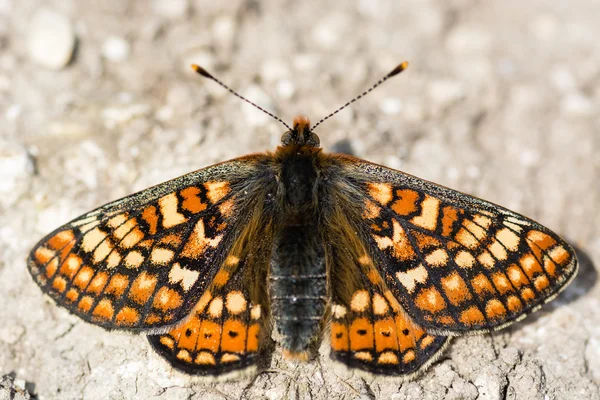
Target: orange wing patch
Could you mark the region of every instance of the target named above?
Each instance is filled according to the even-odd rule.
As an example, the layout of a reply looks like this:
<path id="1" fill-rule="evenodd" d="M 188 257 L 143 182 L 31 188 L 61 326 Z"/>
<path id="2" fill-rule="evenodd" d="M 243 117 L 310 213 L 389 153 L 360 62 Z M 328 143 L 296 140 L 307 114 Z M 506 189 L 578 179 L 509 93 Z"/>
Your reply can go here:
<path id="1" fill-rule="evenodd" d="M 218 285 L 213 285 L 213 289 L 206 291 L 195 307 L 190 318 L 167 333 L 160 335 L 149 335 L 148 339 L 154 348 L 176 368 L 190 374 L 206 376 L 215 376 L 230 372 L 253 369 L 261 348 L 262 329 L 265 319 L 262 314 L 260 304 L 252 304 L 248 293 L 237 289 L 228 289 Z"/>
<path id="2" fill-rule="evenodd" d="M 437 358 L 449 340 L 445 337 L 431 335 L 410 319 L 390 292 L 382 293 L 371 288 L 370 293 L 362 289 L 354 292 L 350 305 L 334 304 L 332 308 L 331 339 L 332 358 L 352 368 L 357 368 L 372 373 L 387 375 L 401 375 L 410 376 L 423 370 Z"/>

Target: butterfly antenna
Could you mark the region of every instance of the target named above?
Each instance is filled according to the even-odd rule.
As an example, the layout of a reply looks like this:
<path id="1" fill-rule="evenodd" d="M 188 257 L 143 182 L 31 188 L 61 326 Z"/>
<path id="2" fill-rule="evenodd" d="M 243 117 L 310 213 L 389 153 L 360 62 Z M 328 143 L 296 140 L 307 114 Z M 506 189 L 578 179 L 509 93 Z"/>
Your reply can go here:
<path id="1" fill-rule="evenodd" d="M 256 104 L 250 101 L 233 90 L 219 80 L 213 76 L 201 66 L 194 64 L 190 65 L 194 71 L 203 76 L 207 78 L 212 80 L 224 88 L 237 97 L 246 102 L 250 104 L 264 113 L 283 124 L 289 131 L 293 130 L 283 120 L 266 110 L 262 108 Z"/>
<path id="2" fill-rule="evenodd" d="M 397 75 L 403 71 L 408 67 L 408 62 L 404 61 L 396 67 L 389 73 L 382 78 L 367 90 L 362 93 L 336 110 L 319 121 L 309 130 L 312 131 L 319 125 L 339 112 L 350 105 L 368 94 L 387 80 Z"/>

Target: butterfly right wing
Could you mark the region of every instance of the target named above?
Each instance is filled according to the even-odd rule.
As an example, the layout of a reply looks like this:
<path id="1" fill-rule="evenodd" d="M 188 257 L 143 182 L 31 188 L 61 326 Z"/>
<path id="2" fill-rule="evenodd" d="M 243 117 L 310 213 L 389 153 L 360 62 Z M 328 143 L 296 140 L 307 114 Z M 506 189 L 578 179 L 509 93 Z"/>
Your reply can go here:
<path id="1" fill-rule="evenodd" d="M 186 175 L 105 205 L 80 217 L 49 234 L 34 247 L 28 259 L 28 267 L 35 281 L 55 302 L 85 320 L 108 329 L 119 329 L 133 331 L 149 331 L 174 324 L 188 315 L 218 271 L 218 266 L 230 249 L 239 229 L 251 215 L 257 200 L 266 193 L 265 185 L 256 177 L 266 170 L 263 162 L 266 155 L 253 155 L 215 165 Z"/>
<path id="2" fill-rule="evenodd" d="M 408 380 L 422 372 L 440 357 L 450 340 L 450 337 L 431 335 L 410 318 L 385 284 L 367 252 L 365 245 L 357 237 L 342 214 L 338 214 L 336 226 L 329 225 L 328 237 L 335 237 L 334 245 L 330 247 L 327 258 L 330 268 L 332 301 L 331 316 L 331 358 L 349 368 L 372 374 L 397 377 Z"/>
<path id="3" fill-rule="evenodd" d="M 265 340 L 269 337 L 268 314 L 268 298 L 265 285 L 269 259 L 263 255 L 269 252 L 272 245 L 272 235 L 269 223 L 263 219 L 261 227 L 241 246 L 235 246 L 223 263 L 218 273 L 209 287 L 204 293 L 189 317 L 182 323 L 164 334 L 147 336 L 149 341 L 154 349 L 175 368 L 188 374 L 209 377 L 227 378 L 227 374 L 236 376 L 251 374 L 255 371 L 260 352 L 264 347 Z"/>

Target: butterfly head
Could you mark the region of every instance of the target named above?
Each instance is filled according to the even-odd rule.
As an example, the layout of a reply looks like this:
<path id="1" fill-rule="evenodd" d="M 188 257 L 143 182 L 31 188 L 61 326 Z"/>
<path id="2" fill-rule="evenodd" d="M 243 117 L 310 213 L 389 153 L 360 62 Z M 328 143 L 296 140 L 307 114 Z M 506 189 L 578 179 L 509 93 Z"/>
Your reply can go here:
<path id="1" fill-rule="evenodd" d="M 320 143 L 319 137 L 310 130 L 310 121 L 307 116 L 299 115 L 293 119 L 293 125 L 292 129 L 284 133 L 281 140 L 284 147 L 289 146 L 296 145 L 314 147 L 319 147 Z"/>

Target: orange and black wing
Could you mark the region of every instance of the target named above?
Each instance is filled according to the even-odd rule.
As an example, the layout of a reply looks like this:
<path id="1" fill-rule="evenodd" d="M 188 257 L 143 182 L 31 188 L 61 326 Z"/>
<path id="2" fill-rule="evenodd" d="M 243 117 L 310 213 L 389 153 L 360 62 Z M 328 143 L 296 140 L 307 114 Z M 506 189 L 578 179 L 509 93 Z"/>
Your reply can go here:
<path id="1" fill-rule="evenodd" d="M 156 351 L 177 369 L 189 374 L 210 377 L 220 376 L 219 378 L 253 373 L 261 351 L 270 332 L 268 322 L 268 298 L 265 285 L 269 258 L 264 255 L 269 254 L 272 243 L 272 236 L 269 221 L 255 220 L 258 235 L 243 235 L 222 264 L 219 271 L 190 314 L 183 322 L 164 334 L 156 335 L 149 335 L 148 339 Z"/>
<path id="2" fill-rule="evenodd" d="M 233 160 L 194 172 L 108 204 L 84 215 L 49 234 L 34 247 L 28 259 L 28 267 L 35 281 L 55 302 L 85 320 L 108 329 L 119 329 L 131 331 L 151 331 L 175 324 L 189 314 L 219 271 L 219 267 L 229 252 L 241 229 L 252 215 L 258 199 L 267 192 L 259 177 L 264 175 L 261 162 L 265 156 L 257 155 Z"/>
<path id="3" fill-rule="evenodd" d="M 361 242 L 351 238 L 353 232 L 343 228 L 344 232 L 337 234 L 330 232 L 339 241 L 329 249 L 328 262 L 330 266 L 332 302 L 330 331 L 331 337 L 331 356 L 334 361 L 341 363 L 348 368 L 355 369 L 372 374 L 391 376 L 409 379 L 423 371 L 440 357 L 451 338 L 429 334 L 409 317 L 384 283 Z M 338 220 L 340 227 L 349 227 L 346 223 Z"/>
<path id="4" fill-rule="evenodd" d="M 496 205 L 388 168 L 347 157 L 344 166 L 345 185 L 340 190 L 358 206 L 355 210 L 357 224 L 356 229 L 369 245 L 369 251 L 375 262 L 377 270 L 402 307 L 414 322 L 422 326 L 427 332 L 448 335 L 483 332 L 501 328 L 519 320 L 556 296 L 575 276 L 577 269 L 576 255 L 572 248 L 557 235 L 534 221 Z"/>

